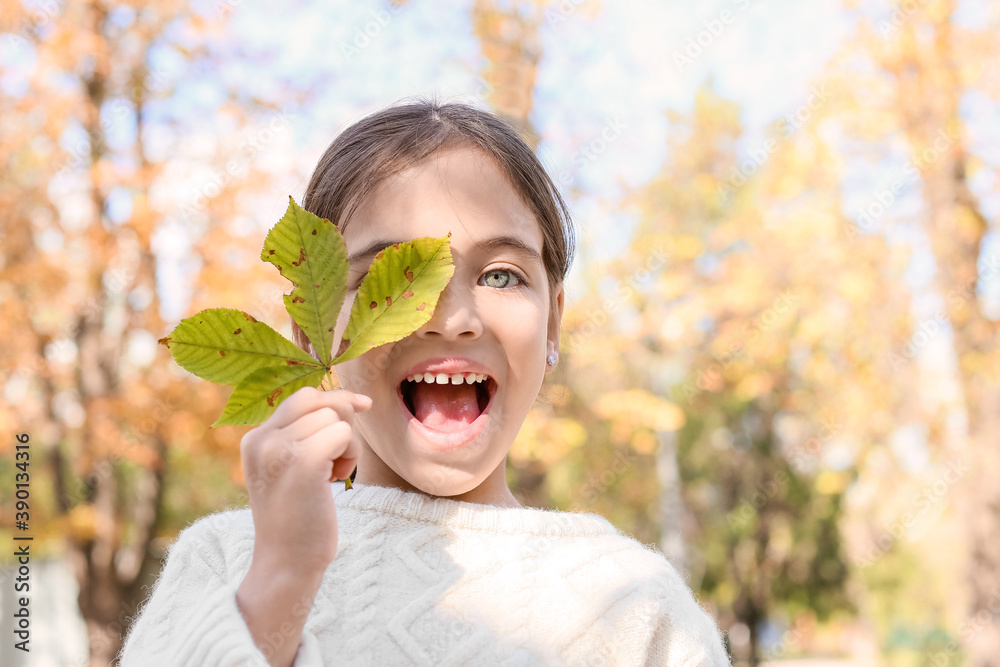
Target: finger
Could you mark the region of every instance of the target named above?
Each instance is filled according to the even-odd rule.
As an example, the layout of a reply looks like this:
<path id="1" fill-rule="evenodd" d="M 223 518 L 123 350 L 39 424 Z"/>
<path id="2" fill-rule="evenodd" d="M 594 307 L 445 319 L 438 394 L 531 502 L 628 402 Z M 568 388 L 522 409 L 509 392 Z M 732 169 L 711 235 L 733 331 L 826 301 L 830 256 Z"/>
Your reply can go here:
<path id="1" fill-rule="evenodd" d="M 331 477 L 331 481 L 346 479 L 357 466 L 362 448 L 361 437 L 356 427 L 352 431 L 351 440 L 343 455 L 335 461 Z"/>
<path id="2" fill-rule="evenodd" d="M 268 419 L 268 423 L 275 429 L 283 428 L 309 410 L 309 406 L 314 403 L 322 392 L 318 388 L 308 386 L 300 388 L 283 401 L 279 405 Z"/>
<path id="3" fill-rule="evenodd" d="M 352 427 L 347 422 L 339 421 L 325 427 L 316 433 L 300 442 L 298 461 L 304 466 L 315 469 L 321 469 L 329 471 L 331 463 L 345 454 L 351 443 Z"/>
<path id="4" fill-rule="evenodd" d="M 302 440 L 307 438 L 329 425 L 338 421 L 349 421 L 342 418 L 336 409 L 327 406 L 319 408 L 300 417 L 281 431 L 286 434 L 292 439 Z"/>
<path id="5" fill-rule="evenodd" d="M 371 405 L 371 398 L 345 390 L 322 391 L 312 387 L 303 387 L 295 392 L 287 399 L 281 403 L 272 415 L 271 420 L 273 428 L 277 429 L 286 427 L 302 416 L 308 413 L 323 407 L 330 407 L 336 410 L 342 419 L 349 422 L 353 420 L 353 414 L 356 406 L 363 408 Z"/>

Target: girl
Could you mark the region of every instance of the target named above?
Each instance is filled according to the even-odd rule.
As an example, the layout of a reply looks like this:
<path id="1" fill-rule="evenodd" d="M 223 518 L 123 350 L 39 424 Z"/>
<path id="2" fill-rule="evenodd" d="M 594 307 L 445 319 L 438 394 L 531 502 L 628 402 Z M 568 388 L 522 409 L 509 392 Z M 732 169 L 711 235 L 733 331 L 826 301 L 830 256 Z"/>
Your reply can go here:
<path id="1" fill-rule="evenodd" d="M 245 434 L 240 447 L 251 507 L 206 516 L 181 532 L 121 654 L 121 665 L 463 665 L 729 665 L 718 631 L 664 555 L 622 534 L 601 516 L 521 507 L 505 482 L 505 457 L 540 389 L 544 374 L 557 366 L 563 286 L 574 247 L 568 209 L 531 149 L 507 123 L 467 105 L 421 102 L 388 108 L 356 123 L 338 136 L 319 161 L 303 201 L 304 208 L 335 223 L 344 235 L 350 257 L 349 291 L 336 327 L 335 342 L 343 334 L 353 296 L 375 253 L 394 242 L 449 234 L 455 270 L 430 320 L 414 334 L 335 367 L 341 390 L 303 388 L 286 399 L 263 424 Z M 357 468 L 353 489 L 331 484 Z M 299 329 L 295 341 L 309 346 Z"/>

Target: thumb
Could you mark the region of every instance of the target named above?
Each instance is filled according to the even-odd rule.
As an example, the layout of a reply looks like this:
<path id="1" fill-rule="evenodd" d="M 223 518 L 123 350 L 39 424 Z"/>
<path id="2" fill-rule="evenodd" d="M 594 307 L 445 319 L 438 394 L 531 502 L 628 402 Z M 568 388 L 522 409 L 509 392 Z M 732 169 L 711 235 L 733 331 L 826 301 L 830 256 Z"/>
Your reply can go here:
<path id="1" fill-rule="evenodd" d="M 366 395 L 358 393 L 353 393 L 352 402 L 356 410 L 367 410 L 372 406 L 373 402 L 372 398 Z"/>

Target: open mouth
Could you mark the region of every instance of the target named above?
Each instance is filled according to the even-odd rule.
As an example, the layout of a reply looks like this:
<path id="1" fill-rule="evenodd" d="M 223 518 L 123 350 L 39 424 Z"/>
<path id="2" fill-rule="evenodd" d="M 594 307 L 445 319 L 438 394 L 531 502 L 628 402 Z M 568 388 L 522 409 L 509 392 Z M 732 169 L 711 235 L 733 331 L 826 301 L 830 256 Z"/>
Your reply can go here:
<path id="1" fill-rule="evenodd" d="M 412 417 L 431 430 L 450 433 L 461 431 L 466 428 L 487 411 L 497 388 L 497 382 L 488 375 L 472 373 L 424 373 L 404 379 L 397 389 L 403 405 Z"/>

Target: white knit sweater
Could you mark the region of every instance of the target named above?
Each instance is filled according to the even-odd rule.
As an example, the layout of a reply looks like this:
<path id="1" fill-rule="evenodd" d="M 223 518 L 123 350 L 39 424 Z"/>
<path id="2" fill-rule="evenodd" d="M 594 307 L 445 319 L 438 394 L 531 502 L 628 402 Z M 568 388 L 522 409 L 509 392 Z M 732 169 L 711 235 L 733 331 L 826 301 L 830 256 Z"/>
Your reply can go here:
<path id="1" fill-rule="evenodd" d="M 332 484 L 340 530 L 337 556 L 326 571 L 300 639 L 294 667 L 330 665 L 648 665 L 684 667 L 729 665 L 716 624 L 696 603 L 689 588 L 662 554 L 621 533 L 599 515 L 528 508 L 507 508 L 464 502 L 381 486 Z M 121 667 L 268 665 L 238 610 L 235 594 L 250 565 L 254 535 L 250 508 L 210 514 L 183 530 L 169 550 L 164 567 L 120 654 Z"/>

